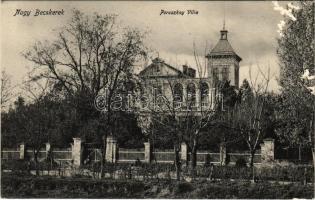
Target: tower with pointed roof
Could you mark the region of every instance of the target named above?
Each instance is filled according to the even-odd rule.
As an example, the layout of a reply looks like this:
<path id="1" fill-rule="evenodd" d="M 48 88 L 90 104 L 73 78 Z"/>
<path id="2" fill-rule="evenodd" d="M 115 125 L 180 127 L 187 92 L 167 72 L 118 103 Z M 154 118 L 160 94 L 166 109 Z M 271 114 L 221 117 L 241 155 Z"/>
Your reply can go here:
<path id="1" fill-rule="evenodd" d="M 230 84 L 235 86 L 238 87 L 239 85 L 239 64 L 241 60 L 242 60 L 240 56 L 237 55 L 230 44 L 227 36 L 228 32 L 227 29 L 226 31 L 224 26 L 223 25 L 223 29 L 220 31 L 221 35 L 220 39 L 213 49 L 210 52 L 206 57 L 207 58 L 208 72 L 208 77 L 212 79 L 212 80 L 215 85 L 219 80 L 226 80 L 230 81 Z"/>

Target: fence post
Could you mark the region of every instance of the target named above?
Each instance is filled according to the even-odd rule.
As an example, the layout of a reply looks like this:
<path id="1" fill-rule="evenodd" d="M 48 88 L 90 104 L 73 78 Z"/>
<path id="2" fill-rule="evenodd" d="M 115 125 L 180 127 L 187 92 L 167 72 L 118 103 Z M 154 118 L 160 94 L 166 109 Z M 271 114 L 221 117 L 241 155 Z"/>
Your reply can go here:
<path id="1" fill-rule="evenodd" d="M 220 165 L 224 165 L 228 164 L 226 162 L 227 154 L 226 147 L 225 143 L 221 142 L 223 143 L 220 143 Z"/>
<path id="2" fill-rule="evenodd" d="M 118 149 L 117 140 L 112 136 L 108 136 L 106 139 L 106 151 L 105 160 L 108 162 L 112 163 L 116 163 L 118 155 Z"/>
<path id="3" fill-rule="evenodd" d="M 261 163 L 263 164 L 267 164 L 272 162 L 273 160 L 274 162 L 274 154 L 275 156 L 274 149 L 274 139 L 268 138 L 266 139 L 264 139 L 262 144 L 261 145 Z"/>
<path id="4" fill-rule="evenodd" d="M 81 165 L 82 161 L 82 155 L 83 149 L 82 142 L 81 138 L 73 138 L 74 143 L 73 141 L 72 152 L 72 158 L 74 166 L 79 167 Z"/>
<path id="5" fill-rule="evenodd" d="M 144 145 L 145 149 L 144 147 L 144 162 L 147 163 L 151 163 L 152 153 L 151 145 L 150 142 L 145 142 Z"/>
<path id="6" fill-rule="evenodd" d="M 51 150 L 51 146 L 49 142 L 47 142 L 46 144 L 45 142 L 46 148 L 46 159 L 47 159 L 49 154 Z"/>
<path id="7" fill-rule="evenodd" d="M 20 159 L 24 159 L 25 157 L 25 153 L 26 147 L 24 143 L 23 143 L 19 145 L 19 151 L 20 157 L 19 155 Z"/>
<path id="8" fill-rule="evenodd" d="M 186 164 L 187 166 L 188 159 L 188 155 L 187 144 L 183 142 L 181 144 L 181 156 L 182 164 L 184 165 Z"/>

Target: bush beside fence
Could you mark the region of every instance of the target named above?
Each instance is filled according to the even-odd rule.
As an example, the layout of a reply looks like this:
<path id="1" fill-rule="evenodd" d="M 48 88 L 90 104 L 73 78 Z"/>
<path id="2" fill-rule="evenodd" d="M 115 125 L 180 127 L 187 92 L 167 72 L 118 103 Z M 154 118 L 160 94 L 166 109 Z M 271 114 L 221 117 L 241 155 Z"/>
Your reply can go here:
<path id="1" fill-rule="evenodd" d="M 197 166 L 194 173 L 189 166 L 182 166 L 182 179 L 191 178 L 213 180 L 228 180 L 232 179 L 239 180 L 271 181 L 276 181 L 299 182 L 303 183 L 308 182 L 313 182 L 313 167 L 309 166 L 287 166 L 267 168 L 268 167 L 257 167 L 251 168 L 247 167 L 225 166 L 217 166 L 212 165 L 208 166 Z M 105 178 L 124 179 L 134 179 L 138 180 L 153 179 L 175 179 L 175 168 L 174 164 L 168 163 L 154 163 L 150 164 L 142 162 L 138 163 L 105 163 L 102 170 L 107 174 Z M 101 166 L 100 162 L 93 163 L 76 168 L 72 168 L 71 164 L 67 166 L 56 162 L 50 162 L 44 161 L 39 163 L 37 166 L 32 162 L 20 160 L 3 162 L 2 163 L 2 170 L 10 170 L 16 173 L 28 173 L 32 170 L 38 169 L 41 174 L 47 174 L 50 170 L 52 175 L 59 176 L 76 175 L 78 176 L 100 178 Z"/>
<path id="2" fill-rule="evenodd" d="M 13 176 L 3 175 L 1 182 L 2 196 L 6 198 L 127 198 L 185 198 L 189 199 L 202 198 L 242 198 L 246 199 L 257 198 L 276 199 L 309 198 L 313 198 L 313 186 L 309 185 L 291 184 L 286 185 L 263 183 L 252 184 L 249 182 L 214 182 L 196 181 L 192 183 L 185 182 L 165 181 L 160 181 L 151 180 L 142 182 L 131 180 L 93 180 L 82 178 L 68 178 L 64 179 L 60 178 L 44 177 L 33 177 Z"/>

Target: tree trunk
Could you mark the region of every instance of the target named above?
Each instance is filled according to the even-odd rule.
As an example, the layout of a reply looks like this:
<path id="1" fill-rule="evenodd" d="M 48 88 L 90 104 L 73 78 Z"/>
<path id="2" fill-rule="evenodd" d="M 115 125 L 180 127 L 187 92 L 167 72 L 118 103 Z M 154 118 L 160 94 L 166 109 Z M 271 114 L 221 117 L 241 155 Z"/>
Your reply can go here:
<path id="1" fill-rule="evenodd" d="M 250 151 L 250 163 L 251 173 L 252 181 L 255 181 L 255 172 L 254 169 L 255 171 L 254 166 L 254 161 L 255 151 L 257 150 L 254 149 Z"/>
<path id="2" fill-rule="evenodd" d="M 107 135 L 106 133 L 103 138 L 102 146 L 101 155 L 102 153 L 101 158 L 101 167 L 100 172 L 101 178 L 104 178 L 105 176 L 105 172 L 104 168 L 105 164 L 106 159 L 105 161 L 106 151 L 106 143 L 107 145 L 106 141 Z"/>
<path id="3" fill-rule="evenodd" d="M 181 170 L 181 166 L 179 153 L 179 151 L 180 153 L 179 148 L 175 147 L 174 149 L 175 157 L 175 162 L 176 176 L 176 180 L 179 181 L 180 181 Z"/>
<path id="4" fill-rule="evenodd" d="M 253 168 L 254 166 L 254 161 L 255 151 L 257 150 L 254 149 L 252 150 L 250 150 L 250 167 Z"/>
<path id="5" fill-rule="evenodd" d="M 196 132 L 193 138 L 193 144 L 191 152 L 191 173 L 194 178 L 195 175 L 195 171 L 197 164 L 197 158 L 198 142 L 198 133 L 200 132 Z"/>
<path id="6" fill-rule="evenodd" d="M 301 158 L 301 144 L 299 144 L 298 151 L 298 157 L 300 163 L 302 159 Z"/>
<path id="7" fill-rule="evenodd" d="M 38 161 L 38 151 L 34 149 L 33 150 L 34 160 L 35 166 L 36 176 L 39 176 Z"/>
<path id="8" fill-rule="evenodd" d="M 312 152 L 313 162 L 313 180 L 314 178 L 313 182 L 314 180 L 313 184 L 314 186 L 315 182 L 315 148 L 312 148 Z M 314 197 L 315 195 L 315 185 L 314 187 Z"/>
<path id="9" fill-rule="evenodd" d="M 104 178 L 105 177 L 104 166 L 105 161 L 105 157 L 104 150 L 105 152 L 104 148 L 101 152 L 101 159 L 100 166 L 101 164 L 100 168 L 100 172 L 101 178 Z"/>
<path id="10" fill-rule="evenodd" d="M 191 169 L 194 170 L 195 170 L 197 163 L 197 137 L 194 137 L 193 142 L 193 144 L 191 152 Z"/>

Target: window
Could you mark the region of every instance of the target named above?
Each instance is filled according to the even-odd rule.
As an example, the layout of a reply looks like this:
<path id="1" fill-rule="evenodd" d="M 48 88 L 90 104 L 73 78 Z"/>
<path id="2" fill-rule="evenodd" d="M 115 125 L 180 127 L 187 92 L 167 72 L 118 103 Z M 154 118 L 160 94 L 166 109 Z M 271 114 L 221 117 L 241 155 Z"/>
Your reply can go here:
<path id="1" fill-rule="evenodd" d="M 239 70 L 238 66 L 235 66 L 235 85 L 237 85 L 238 87 L 239 81 Z"/>
<path id="2" fill-rule="evenodd" d="M 160 85 L 156 85 L 153 87 L 153 91 L 154 99 L 153 101 L 156 105 L 161 107 L 163 104 L 164 97 L 162 93 L 162 86 Z"/>
<path id="3" fill-rule="evenodd" d="M 228 67 L 224 67 L 222 70 L 222 80 L 225 81 L 229 80 L 229 68 Z"/>
<path id="4" fill-rule="evenodd" d="M 196 89 L 194 84 L 193 83 L 189 83 L 187 86 L 187 104 L 189 108 L 192 107 L 194 107 L 196 104 Z"/>
<path id="5" fill-rule="evenodd" d="M 209 87 L 207 83 L 203 82 L 200 84 L 200 88 L 201 102 L 202 106 L 208 106 L 209 98 Z"/>
<path id="6" fill-rule="evenodd" d="M 174 87 L 174 105 L 177 109 L 178 108 L 180 107 L 182 102 L 183 102 L 183 86 L 179 83 L 177 83 Z"/>
<path id="7" fill-rule="evenodd" d="M 156 98 L 161 95 L 162 95 L 162 86 L 160 85 L 154 85 L 153 88 L 154 97 Z"/>
<path id="8" fill-rule="evenodd" d="M 217 83 L 219 79 L 219 72 L 218 68 L 213 68 L 213 79 L 214 83 Z"/>

